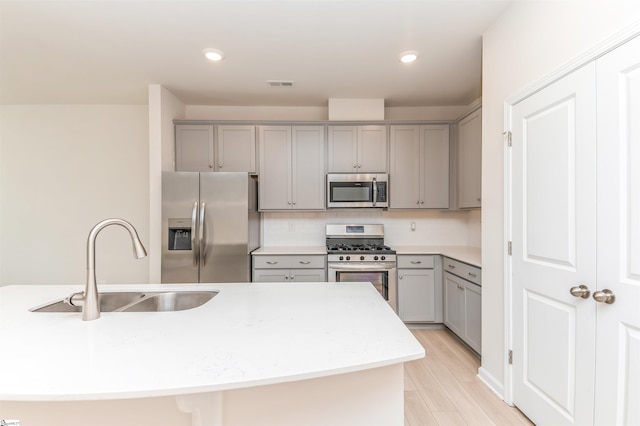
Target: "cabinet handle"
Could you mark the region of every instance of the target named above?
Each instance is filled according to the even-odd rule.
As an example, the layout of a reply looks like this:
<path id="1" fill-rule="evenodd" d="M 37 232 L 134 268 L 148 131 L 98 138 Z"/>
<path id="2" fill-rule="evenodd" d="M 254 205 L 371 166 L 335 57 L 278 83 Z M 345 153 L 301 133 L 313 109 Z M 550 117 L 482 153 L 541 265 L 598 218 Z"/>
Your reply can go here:
<path id="1" fill-rule="evenodd" d="M 593 293 L 593 299 L 597 302 L 599 303 L 612 304 L 615 302 L 615 296 L 613 292 L 609 289 L 605 289 L 601 291 L 597 291 Z"/>
<path id="2" fill-rule="evenodd" d="M 457 288 L 461 290 L 464 290 L 464 287 L 459 285 L 457 285 Z"/>
<path id="3" fill-rule="evenodd" d="M 447 268 L 454 269 L 455 269 L 455 266 L 450 264 L 446 265 L 449 267 Z"/>
<path id="4" fill-rule="evenodd" d="M 412 261 L 409 263 L 416 264 L 420 264 L 423 262 L 419 261 Z"/>
<path id="5" fill-rule="evenodd" d="M 266 263 L 270 265 L 274 265 L 278 263 L 278 261 L 267 261 Z"/>
<path id="6" fill-rule="evenodd" d="M 469 272 L 468 271 L 468 275 L 474 278 L 477 277 L 477 274 L 476 274 Z"/>
<path id="7" fill-rule="evenodd" d="M 311 263 L 310 261 L 299 261 L 300 264 L 307 265 Z"/>

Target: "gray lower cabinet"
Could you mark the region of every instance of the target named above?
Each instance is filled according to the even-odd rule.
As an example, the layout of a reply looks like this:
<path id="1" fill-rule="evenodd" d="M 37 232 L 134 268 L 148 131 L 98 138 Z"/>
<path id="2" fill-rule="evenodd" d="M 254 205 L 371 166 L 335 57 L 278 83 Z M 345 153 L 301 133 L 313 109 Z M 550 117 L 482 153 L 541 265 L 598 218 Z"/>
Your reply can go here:
<path id="1" fill-rule="evenodd" d="M 430 255 L 397 255 L 398 273 L 398 314 L 403 321 L 409 323 L 442 322 L 442 298 L 441 257 Z"/>
<path id="2" fill-rule="evenodd" d="M 481 353 L 481 269 L 446 257 L 443 262 L 444 274 L 444 324 L 470 347 L 478 353 Z"/>
<path id="3" fill-rule="evenodd" d="M 252 282 L 326 282 L 326 256 L 322 255 L 253 255 L 253 267 Z"/>

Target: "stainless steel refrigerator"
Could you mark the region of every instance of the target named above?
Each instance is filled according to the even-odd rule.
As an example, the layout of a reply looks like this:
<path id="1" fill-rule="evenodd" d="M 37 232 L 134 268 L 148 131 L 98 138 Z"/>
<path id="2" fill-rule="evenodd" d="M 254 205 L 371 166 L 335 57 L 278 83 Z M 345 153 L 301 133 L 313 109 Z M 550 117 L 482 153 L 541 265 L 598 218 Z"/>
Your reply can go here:
<path id="1" fill-rule="evenodd" d="M 251 282 L 251 251 L 259 247 L 259 215 L 257 209 L 257 180 L 247 173 L 217 172 L 162 172 L 162 269 L 161 282 L 166 283 L 182 283 Z"/>

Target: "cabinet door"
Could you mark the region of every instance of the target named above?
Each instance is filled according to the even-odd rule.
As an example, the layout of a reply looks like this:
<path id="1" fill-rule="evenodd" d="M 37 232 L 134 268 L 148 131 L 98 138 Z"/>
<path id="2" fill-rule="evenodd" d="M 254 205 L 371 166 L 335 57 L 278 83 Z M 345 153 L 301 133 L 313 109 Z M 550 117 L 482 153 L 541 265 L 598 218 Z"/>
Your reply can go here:
<path id="1" fill-rule="evenodd" d="M 481 354 L 481 287 L 465 281 L 464 300 L 465 305 L 464 330 L 463 340 L 473 349 L 477 352 Z"/>
<path id="2" fill-rule="evenodd" d="M 479 208 L 481 205 L 481 157 L 482 145 L 481 110 L 479 110 L 460 121 L 459 128 L 457 150 L 457 199 L 458 208 Z"/>
<path id="3" fill-rule="evenodd" d="M 217 171 L 228 172 L 243 172 L 256 173 L 256 151 L 255 126 L 251 125 L 217 125 Z"/>
<path id="4" fill-rule="evenodd" d="M 292 131 L 292 162 L 291 166 L 292 172 L 292 208 L 308 210 L 325 210 L 325 142 L 323 126 L 293 126 Z"/>
<path id="5" fill-rule="evenodd" d="M 214 171 L 214 136 L 213 125 L 175 125 L 175 156 L 175 171 L 190 171 L 201 172 Z"/>
<path id="6" fill-rule="evenodd" d="M 287 282 L 289 277 L 289 269 L 254 269 L 253 282 Z"/>
<path id="7" fill-rule="evenodd" d="M 444 284 L 444 298 L 445 302 L 444 313 L 444 324 L 460 337 L 464 336 L 464 307 L 465 291 L 464 280 L 461 279 L 449 273 L 445 273 Z"/>
<path id="8" fill-rule="evenodd" d="M 390 208 L 418 208 L 420 197 L 420 171 L 421 167 L 420 146 L 420 127 L 407 125 L 395 125 L 390 127 L 390 188 L 389 195 Z"/>
<path id="9" fill-rule="evenodd" d="M 326 273 L 324 269 L 291 269 L 289 277 L 291 281 L 296 282 L 326 282 Z"/>
<path id="10" fill-rule="evenodd" d="M 420 181 L 422 185 L 422 192 L 420 203 L 420 208 L 441 208 L 445 209 L 449 207 L 449 125 L 427 125 L 420 127 L 422 147 L 421 157 L 422 161 L 421 177 Z"/>
<path id="11" fill-rule="evenodd" d="M 357 161 L 357 171 L 363 173 L 383 173 L 387 172 L 387 127 L 380 125 L 372 125 L 368 126 L 358 126 Z"/>
<path id="12" fill-rule="evenodd" d="M 357 127 L 353 126 L 328 126 L 328 172 L 350 173 L 357 172 L 357 167 L 358 163 L 357 156 L 357 142 L 358 136 L 357 131 Z"/>
<path id="13" fill-rule="evenodd" d="M 260 179 L 258 187 L 259 193 L 259 210 L 274 210 L 291 209 L 292 205 L 290 190 L 291 190 L 291 126 L 259 126 L 259 149 Z"/>
<path id="14" fill-rule="evenodd" d="M 400 318 L 406 322 L 431 322 L 435 321 L 435 288 L 434 271 L 429 269 L 398 269 L 398 309 Z"/>

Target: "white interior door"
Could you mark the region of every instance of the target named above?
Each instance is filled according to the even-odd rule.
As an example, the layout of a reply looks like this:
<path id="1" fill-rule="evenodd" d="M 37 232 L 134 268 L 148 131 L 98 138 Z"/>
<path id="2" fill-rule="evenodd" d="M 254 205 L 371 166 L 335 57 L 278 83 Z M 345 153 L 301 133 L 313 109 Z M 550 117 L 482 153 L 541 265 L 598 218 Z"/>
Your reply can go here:
<path id="1" fill-rule="evenodd" d="M 598 101 L 598 290 L 610 289 L 615 296 L 614 304 L 597 303 L 597 326 L 596 425 L 640 425 L 640 38 L 637 38 L 597 60 Z"/>
<path id="2" fill-rule="evenodd" d="M 596 137 L 595 126 L 595 66 L 591 63 L 514 105 L 512 111 L 513 146 L 512 151 L 512 284 L 513 402 L 535 423 L 541 425 L 585 425 L 593 423 L 593 406 L 595 351 L 595 303 L 589 298 L 573 297 L 570 288 L 584 285 L 593 291 L 596 277 L 595 178 Z"/>

